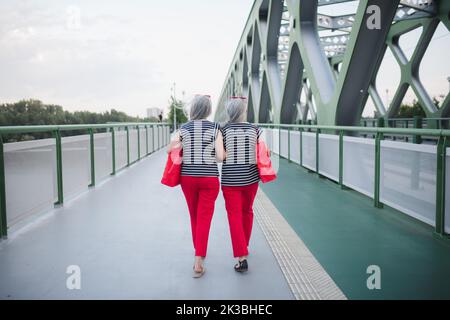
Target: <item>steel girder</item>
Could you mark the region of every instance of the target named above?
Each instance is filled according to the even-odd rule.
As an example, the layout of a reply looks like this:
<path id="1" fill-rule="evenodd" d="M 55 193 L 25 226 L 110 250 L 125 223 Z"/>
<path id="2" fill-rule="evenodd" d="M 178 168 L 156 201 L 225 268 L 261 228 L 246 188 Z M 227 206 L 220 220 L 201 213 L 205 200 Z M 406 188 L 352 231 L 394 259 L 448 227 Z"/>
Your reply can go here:
<path id="1" fill-rule="evenodd" d="M 450 1 L 424 0 L 360 0 L 355 14 L 332 17 L 318 14 L 318 7 L 338 3 L 355 1 L 343 0 L 256 0 L 250 14 L 227 76 L 216 111 L 215 117 L 217 121 L 225 121 L 224 105 L 229 97 L 235 95 L 245 95 L 249 98 L 248 120 L 252 122 L 269 123 L 293 123 L 299 120 L 313 119 L 319 124 L 338 125 L 355 125 L 359 123 L 367 98 L 371 97 L 378 112 L 382 117 L 395 115 L 409 86 L 413 89 L 428 116 L 450 116 L 450 99 L 448 95 L 441 109 L 435 106 L 420 81 L 418 73 L 420 63 L 437 26 L 441 20 L 449 30 Z M 392 50 L 401 68 L 402 80 L 390 106 L 385 106 L 376 88 L 375 81 L 386 50 Z M 424 30 L 412 58 L 408 61 L 398 45 L 399 36 L 421 26 Z M 366 24 L 371 15 L 369 9 L 374 4 L 381 10 L 381 29 L 369 30 Z M 323 31 L 336 33 L 323 35 Z"/>

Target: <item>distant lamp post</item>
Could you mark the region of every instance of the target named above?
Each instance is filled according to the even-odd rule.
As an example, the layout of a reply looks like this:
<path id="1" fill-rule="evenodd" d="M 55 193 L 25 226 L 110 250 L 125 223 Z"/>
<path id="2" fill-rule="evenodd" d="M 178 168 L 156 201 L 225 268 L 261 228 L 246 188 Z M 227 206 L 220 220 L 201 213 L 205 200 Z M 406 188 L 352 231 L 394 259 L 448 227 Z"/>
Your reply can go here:
<path id="1" fill-rule="evenodd" d="M 182 101 L 181 106 L 183 113 L 187 116 L 184 106 L 185 96 L 186 93 L 183 89 L 182 94 Z"/>
<path id="2" fill-rule="evenodd" d="M 449 92 L 450 90 L 450 76 L 448 77 L 447 78 L 447 79 L 449 83 Z"/>
<path id="3" fill-rule="evenodd" d="M 173 83 L 173 87 L 172 88 L 174 100 L 173 109 L 173 113 L 174 117 L 173 121 L 174 133 L 176 130 L 176 83 Z"/>

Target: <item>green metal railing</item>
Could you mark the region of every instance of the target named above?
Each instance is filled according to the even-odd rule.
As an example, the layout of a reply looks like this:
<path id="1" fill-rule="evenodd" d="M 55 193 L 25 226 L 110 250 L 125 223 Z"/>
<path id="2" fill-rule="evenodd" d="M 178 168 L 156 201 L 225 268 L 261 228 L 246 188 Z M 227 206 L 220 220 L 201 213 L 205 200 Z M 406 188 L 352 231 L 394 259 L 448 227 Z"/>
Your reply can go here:
<path id="1" fill-rule="evenodd" d="M 344 135 L 351 133 L 365 133 L 374 135 L 375 145 L 374 200 L 374 207 L 381 208 L 384 206 L 380 200 L 380 184 L 381 170 L 380 166 L 381 160 L 381 143 L 385 135 L 395 135 L 399 136 L 408 135 L 418 138 L 424 136 L 437 137 L 437 149 L 436 192 L 435 233 L 441 238 L 450 239 L 448 234 L 445 231 L 445 216 L 446 162 L 446 148 L 450 146 L 449 140 L 450 134 L 450 130 L 438 129 L 423 129 L 376 127 L 356 127 L 334 126 L 306 125 L 265 124 L 259 124 L 259 126 L 279 130 L 278 134 L 279 136 L 278 153 L 281 158 L 281 130 L 288 130 L 288 137 L 293 129 L 299 131 L 300 137 L 300 165 L 303 166 L 303 132 L 316 132 L 316 166 L 315 171 L 320 177 L 319 158 L 319 140 L 320 134 L 336 134 L 339 138 L 339 175 L 338 182 L 341 188 L 345 188 L 343 180 L 344 144 Z M 287 160 L 291 162 L 291 155 L 290 150 L 287 154 L 288 158 Z M 290 148 L 290 137 L 288 139 L 288 151 Z"/>
<path id="2" fill-rule="evenodd" d="M 159 127 L 168 128 L 171 126 L 164 123 L 109 123 L 111 124 L 81 125 L 38 126 L 6 126 L 0 127 L 0 239 L 7 237 L 8 230 L 6 200 L 5 162 L 4 159 L 4 136 L 12 134 L 19 134 L 45 132 L 53 133 L 53 137 L 55 140 L 56 153 L 55 151 L 56 163 L 57 202 L 54 205 L 62 205 L 64 202 L 63 177 L 62 144 L 62 133 L 69 131 L 86 131 L 89 135 L 90 170 L 91 174 L 89 187 L 94 187 L 96 183 L 95 164 L 95 130 L 105 130 L 111 134 L 112 148 L 111 159 L 112 157 L 112 170 L 111 175 L 115 175 L 118 171 L 116 167 L 116 131 L 123 129 L 127 131 L 127 167 L 134 164 L 130 162 L 130 138 L 129 133 L 130 129 L 137 129 L 137 158 L 136 162 L 162 148 L 169 142 L 169 134 L 166 129 L 163 132 L 164 136 L 159 137 Z M 140 129 L 144 129 L 146 133 L 146 149 L 144 155 L 140 142 Z M 151 127 L 152 133 L 152 150 L 149 150 L 149 131 Z M 163 143 L 159 143 L 161 137 Z"/>
<path id="3" fill-rule="evenodd" d="M 445 129 L 449 128 L 450 118 L 427 118 L 419 116 L 415 116 L 411 118 L 383 118 L 384 121 L 387 127 L 398 128 L 425 128 L 427 127 L 439 129 Z M 372 118 L 363 118 L 361 121 L 361 126 L 376 127 L 378 119 Z"/>

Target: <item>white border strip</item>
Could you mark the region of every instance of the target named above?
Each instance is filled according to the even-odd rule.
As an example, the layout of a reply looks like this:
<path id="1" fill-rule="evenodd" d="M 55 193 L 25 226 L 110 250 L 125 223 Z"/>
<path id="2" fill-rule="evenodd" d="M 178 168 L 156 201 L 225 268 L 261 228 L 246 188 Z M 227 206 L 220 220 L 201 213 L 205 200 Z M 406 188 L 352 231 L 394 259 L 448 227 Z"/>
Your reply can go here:
<path id="1" fill-rule="evenodd" d="M 254 206 L 255 217 L 266 238 L 281 269 L 294 295 L 297 300 L 346 300 L 345 296 L 332 279 L 316 259 L 270 200 L 261 189 L 259 189 Z"/>

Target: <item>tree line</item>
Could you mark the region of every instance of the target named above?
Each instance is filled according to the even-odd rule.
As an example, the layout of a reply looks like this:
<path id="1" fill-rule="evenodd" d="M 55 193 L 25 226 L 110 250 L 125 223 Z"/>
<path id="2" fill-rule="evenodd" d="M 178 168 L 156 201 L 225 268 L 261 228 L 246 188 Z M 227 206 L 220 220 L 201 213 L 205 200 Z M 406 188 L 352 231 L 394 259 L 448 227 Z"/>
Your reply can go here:
<path id="1" fill-rule="evenodd" d="M 99 113 L 87 111 L 78 111 L 72 112 L 64 110 L 62 106 L 51 104 L 46 104 L 39 100 L 32 100 L 24 100 L 14 103 L 8 103 L 0 104 L 0 126 L 17 126 L 40 125 L 64 125 L 87 124 L 103 124 L 111 122 L 159 122 L 158 118 L 143 118 L 130 116 L 123 112 L 112 109 L 109 111 Z M 3 139 L 7 142 L 20 141 L 47 138 L 51 137 L 53 133 L 34 133 L 32 134 L 27 134 L 9 135 Z M 79 130 L 78 132 L 64 132 L 64 136 L 80 134 Z"/>

